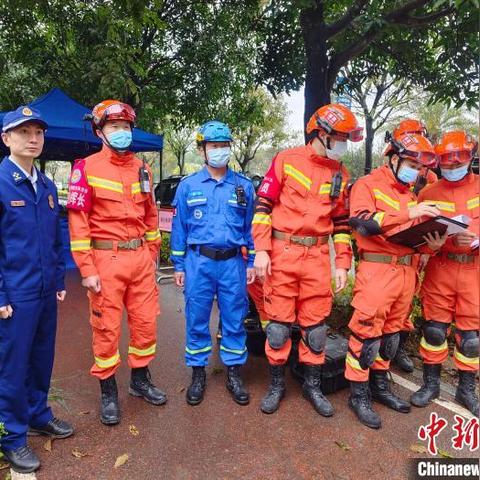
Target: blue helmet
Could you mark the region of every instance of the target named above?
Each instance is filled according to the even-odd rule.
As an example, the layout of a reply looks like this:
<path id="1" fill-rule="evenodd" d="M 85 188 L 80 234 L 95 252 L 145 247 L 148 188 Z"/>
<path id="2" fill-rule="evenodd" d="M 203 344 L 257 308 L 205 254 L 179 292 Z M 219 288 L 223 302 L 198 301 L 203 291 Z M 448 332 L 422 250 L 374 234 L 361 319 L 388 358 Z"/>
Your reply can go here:
<path id="1" fill-rule="evenodd" d="M 203 124 L 197 132 L 196 137 L 197 144 L 201 144 L 205 142 L 232 142 L 233 140 L 231 132 L 229 127 L 224 123 L 219 121 L 213 120 L 215 121 L 209 121 Z"/>

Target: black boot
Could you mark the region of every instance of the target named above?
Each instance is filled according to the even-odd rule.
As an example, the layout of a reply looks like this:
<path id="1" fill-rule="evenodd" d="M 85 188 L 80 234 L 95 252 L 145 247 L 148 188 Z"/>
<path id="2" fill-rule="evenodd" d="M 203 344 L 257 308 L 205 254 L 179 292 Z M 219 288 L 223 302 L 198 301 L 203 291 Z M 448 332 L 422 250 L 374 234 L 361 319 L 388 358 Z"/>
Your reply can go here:
<path id="1" fill-rule="evenodd" d="M 137 397 L 141 397 L 153 405 L 162 405 L 166 403 L 167 399 L 166 394 L 154 385 L 151 380 L 151 376 L 148 367 L 142 367 L 140 368 L 133 368 L 131 372 L 131 379 L 129 389 L 129 394 Z"/>
<path id="2" fill-rule="evenodd" d="M 40 460 L 34 452 L 29 446 L 25 446 L 12 450 L 0 450 L 1 453 L 3 453 L 3 459 L 9 462 L 11 469 L 19 473 L 23 473 L 27 474 L 36 471 L 40 466 Z"/>
<path id="3" fill-rule="evenodd" d="M 263 413 L 270 414 L 278 410 L 281 399 L 284 397 L 286 389 L 285 382 L 285 365 L 269 365 L 271 380 L 268 390 L 261 403 L 260 408 Z"/>
<path id="4" fill-rule="evenodd" d="M 402 413 L 406 413 L 410 412 L 410 403 L 400 398 L 392 393 L 388 376 L 388 372 L 384 370 L 376 370 L 370 369 L 370 390 L 373 399 L 383 404 L 392 409 Z"/>
<path id="5" fill-rule="evenodd" d="M 400 332 L 400 340 L 396 354 L 393 360 L 394 364 L 407 373 L 412 373 L 414 370 L 414 365 L 411 359 L 408 355 L 405 349 L 405 344 L 409 336 L 409 332 L 402 331 L 404 332 Z"/>
<path id="6" fill-rule="evenodd" d="M 304 365 L 305 379 L 302 389 L 304 397 L 310 401 L 316 411 L 322 416 L 329 417 L 334 414 L 334 410 L 330 402 L 325 397 L 322 392 L 320 387 L 321 383 L 321 365 Z"/>
<path id="7" fill-rule="evenodd" d="M 479 399 L 476 393 L 476 372 L 464 371 L 459 370 L 459 383 L 456 390 L 455 399 L 466 408 L 474 415 L 477 417 L 480 416 L 479 409 Z"/>
<path id="8" fill-rule="evenodd" d="M 204 367 L 194 366 L 192 369 L 192 381 L 186 392 L 186 400 L 189 405 L 197 405 L 203 401 L 206 384 L 206 375 Z"/>
<path id="9" fill-rule="evenodd" d="M 249 394 L 244 385 L 242 380 L 240 376 L 240 365 L 234 365 L 232 366 L 228 366 L 227 371 L 227 377 L 226 386 L 235 402 L 241 405 L 247 405 L 249 402 Z"/>
<path id="10" fill-rule="evenodd" d="M 101 422 L 106 425 L 114 425 L 120 423 L 120 411 L 118 399 L 118 391 L 114 374 L 112 376 L 104 380 L 100 380 L 101 392 Z"/>
<path id="11" fill-rule="evenodd" d="M 371 428 L 376 429 L 381 428 L 381 420 L 377 413 L 373 410 L 370 396 L 371 396 L 369 389 L 369 382 L 358 382 L 350 381 L 351 392 L 348 403 L 350 408 L 353 410 L 361 423 Z"/>
<path id="12" fill-rule="evenodd" d="M 438 398 L 440 394 L 440 378 L 441 364 L 423 364 L 423 384 L 421 388 L 411 396 L 410 402 L 417 407 L 425 407 L 434 399 Z"/>

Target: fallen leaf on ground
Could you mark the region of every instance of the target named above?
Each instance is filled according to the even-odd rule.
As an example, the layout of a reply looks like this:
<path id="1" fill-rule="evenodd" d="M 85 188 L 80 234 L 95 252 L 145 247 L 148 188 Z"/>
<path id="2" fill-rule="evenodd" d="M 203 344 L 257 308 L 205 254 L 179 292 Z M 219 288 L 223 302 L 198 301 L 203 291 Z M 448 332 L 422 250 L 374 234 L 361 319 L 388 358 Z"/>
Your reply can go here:
<path id="1" fill-rule="evenodd" d="M 74 448 L 71 453 L 72 453 L 73 456 L 77 458 L 81 458 L 89 455 L 88 454 L 88 453 L 81 452 L 78 448 Z"/>
<path id="2" fill-rule="evenodd" d="M 224 371 L 222 370 L 224 369 L 216 367 L 214 368 L 213 368 L 212 372 L 215 376 L 216 374 L 220 374 Z"/>
<path id="3" fill-rule="evenodd" d="M 339 447 L 346 451 L 351 450 L 351 447 L 349 445 L 342 441 L 335 441 L 335 444 Z"/>
<path id="4" fill-rule="evenodd" d="M 428 452 L 427 448 L 423 445 L 419 444 L 413 444 L 411 445 L 410 446 L 410 450 L 416 453 L 426 453 Z"/>
<path id="5" fill-rule="evenodd" d="M 52 451 L 52 442 L 53 444 L 52 438 L 48 438 L 50 439 L 47 439 L 43 446 L 44 450 L 45 450 L 51 453 Z"/>
<path id="6" fill-rule="evenodd" d="M 81 415 L 86 415 L 90 414 L 90 411 L 82 411 L 78 413 Z"/>
<path id="7" fill-rule="evenodd" d="M 439 455 L 444 458 L 456 458 L 453 455 L 448 452 L 444 450 L 439 449 L 438 452 Z"/>
<path id="8" fill-rule="evenodd" d="M 184 392 L 186 388 L 185 387 L 181 387 L 178 391 L 180 393 Z"/>
<path id="9" fill-rule="evenodd" d="M 5 469 L 9 467 L 9 464 L 7 463 L 0 463 L 0 470 L 1 470 Z"/>
<path id="10" fill-rule="evenodd" d="M 129 426 L 129 430 L 130 432 L 133 436 L 137 436 L 139 435 L 139 431 L 136 426 L 132 424 L 132 425 Z"/>
<path id="11" fill-rule="evenodd" d="M 123 454 L 118 457 L 117 458 L 114 465 L 114 468 L 117 468 L 124 465 L 128 460 L 129 458 L 129 454 L 127 453 Z"/>

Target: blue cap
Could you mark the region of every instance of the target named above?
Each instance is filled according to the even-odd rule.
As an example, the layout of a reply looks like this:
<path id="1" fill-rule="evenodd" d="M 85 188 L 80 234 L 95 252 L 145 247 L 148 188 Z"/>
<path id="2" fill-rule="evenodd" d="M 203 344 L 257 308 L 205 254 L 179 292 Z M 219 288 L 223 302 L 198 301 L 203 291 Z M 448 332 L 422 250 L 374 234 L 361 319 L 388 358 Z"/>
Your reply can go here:
<path id="1" fill-rule="evenodd" d="M 44 121 L 39 111 L 33 108 L 26 106 L 19 106 L 16 110 L 6 113 L 3 119 L 3 124 L 2 131 L 5 132 L 27 122 L 35 122 L 40 124 L 44 129 L 48 129 L 48 124 Z"/>

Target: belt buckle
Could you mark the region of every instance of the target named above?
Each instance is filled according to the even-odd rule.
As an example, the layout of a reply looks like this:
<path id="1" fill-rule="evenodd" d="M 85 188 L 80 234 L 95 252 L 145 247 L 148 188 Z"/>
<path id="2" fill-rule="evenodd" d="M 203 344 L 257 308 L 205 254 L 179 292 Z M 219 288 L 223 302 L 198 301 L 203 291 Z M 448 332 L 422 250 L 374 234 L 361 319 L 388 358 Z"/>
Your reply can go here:
<path id="1" fill-rule="evenodd" d="M 468 254 L 464 253 L 460 254 L 456 254 L 457 258 L 460 263 L 468 263 L 469 261 Z"/>
<path id="2" fill-rule="evenodd" d="M 305 246 L 310 247 L 317 245 L 318 239 L 317 241 L 317 237 L 309 236 L 307 237 L 305 237 Z"/>
<path id="3" fill-rule="evenodd" d="M 136 250 L 138 247 L 137 240 L 135 239 L 130 239 L 127 243 L 127 248 L 130 250 Z"/>

